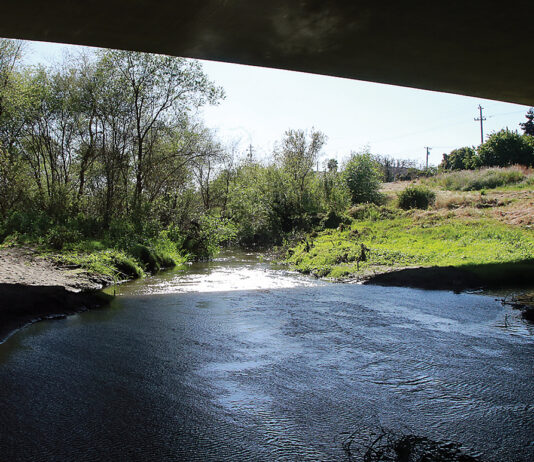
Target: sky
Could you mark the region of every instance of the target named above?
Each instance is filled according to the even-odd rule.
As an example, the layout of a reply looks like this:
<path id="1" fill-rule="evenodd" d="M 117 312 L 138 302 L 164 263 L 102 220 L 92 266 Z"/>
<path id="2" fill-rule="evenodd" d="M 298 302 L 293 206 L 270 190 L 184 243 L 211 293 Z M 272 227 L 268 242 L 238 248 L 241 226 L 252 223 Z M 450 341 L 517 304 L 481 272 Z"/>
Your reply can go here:
<path id="1" fill-rule="evenodd" d="M 328 139 L 321 156 L 322 160 L 334 158 L 341 162 L 347 159 L 351 152 L 369 149 L 372 153 L 425 163 L 426 147 L 430 147 L 429 165 L 438 165 L 443 154 L 461 146 L 477 146 L 480 142 L 480 123 L 473 119 L 479 116 L 478 105 L 484 107 L 484 137 L 505 127 L 520 131 L 519 123 L 524 121 L 529 107 L 483 99 L 333 77 L 208 61 L 202 61 L 205 72 L 212 81 L 224 88 L 227 97 L 218 105 L 203 108 L 201 112 L 206 125 L 216 130 L 220 138 L 227 143 L 237 143 L 242 152 L 252 145 L 258 158 L 268 158 L 287 129 L 318 129 L 327 135 Z M 60 62 L 65 53 L 74 53 L 86 47 L 40 42 L 28 42 L 25 61 L 30 64 Z"/>

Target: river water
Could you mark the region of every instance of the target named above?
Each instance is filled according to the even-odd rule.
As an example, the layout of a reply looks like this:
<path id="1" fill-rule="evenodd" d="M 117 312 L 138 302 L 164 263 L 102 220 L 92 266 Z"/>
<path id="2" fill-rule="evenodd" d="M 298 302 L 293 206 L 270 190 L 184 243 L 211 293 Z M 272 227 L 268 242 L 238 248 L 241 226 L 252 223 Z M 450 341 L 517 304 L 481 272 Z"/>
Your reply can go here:
<path id="1" fill-rule="evenodd" d="M 10 337 L 0 348 L 0 461 L 180 460 L 344 460 L 343 441 L 353 432 L 356 439 L 379 427 L 460 444 L 470 453 L 494 461 L 534 461 L 534 332 L 513 311 L 488 296 L 322 282 L 271 267 L 257 255 L 225 254 L 215 262 L 194 264 L 184 271 L 173 271 L 117 287 L 118 296 L 109 308 L 88 312 L 61 320 L 35 324 Z"/>

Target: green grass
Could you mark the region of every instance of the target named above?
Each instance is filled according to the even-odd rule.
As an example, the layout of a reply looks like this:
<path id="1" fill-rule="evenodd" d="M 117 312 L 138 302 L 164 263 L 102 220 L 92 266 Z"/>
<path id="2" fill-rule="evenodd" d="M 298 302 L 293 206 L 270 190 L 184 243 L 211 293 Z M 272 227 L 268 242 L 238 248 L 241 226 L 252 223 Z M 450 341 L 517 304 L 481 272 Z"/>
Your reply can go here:
<path id="1" fill-rule="evenodd" d="M 475 170 L 466 170 L 447 173 L 439 175 L 431 179 L 427 180 L 427 184 L 440 187 L 446 190 L 457 191 L 475 191 L 486 189 L 493 189 L 506 186 L 524 184 L 527 186 L 532 184 L 532 175 L 530 176 L 522 169 L 518 167 L 509 167 L 507 168 L 490 168 Z"/>
<path id="2" fill-rule="evenodd" d="M 114 243 L 106 240 L 90 239 L 80 239 L 62 242 L 60 247 L 51 244 L 48 239 L 31 238 L 30 236 L 14 233 L 5 239 L 1 246 L 29 245 L 36 248 L 39 253 L 55 261 L 61 265 L 75 267 L 92 274 L 104 276 L 114 281 L 133 279 L 144 277 L 148 273 L 153 273 L 163 269 L 178 266 L 185 263 L 186 257 L 180 254 L 176 244 L 170 240 L 165 233 L 156 238 L 150 240 L 145 244 L 133 244 L 126 248 L 117 248 Z"/>
<path id="3" fill-rule="evenodd" d="M 88 253 L 72 250 L 66 250 L 59 253 L 49 254 L 50 258 L 63 265 L 70 265 L 77 266 L 90 273 L 106 276 L 114 280 L 119 280 L 140 278 L 145 276 L 145 271 L 138 261 L 122 251 L 111 249 L 101 250 Z"/>
<path id="4" fill-rule="evenodd" d="M 289 251 L 286 261 L 294 268 L 305 273 L 311 273 L 321 277 L 339 278 L 394 268 L 410 266 L 442 266 L 479 265 L 491 263 L 507 263 L 534 259 L 534 231 L 510 226 L 488 219 L 449 219 L 433 217 L 415 219 L 412 215 L 376 221 L 364 220 L 355 222 L 344 230 L 330 230 L 319 233 L 315 239 L 301 243 Z M 367 254 L 367 261 L 357 262 L 361 252 L 361 243 L 371 250 Z"/>
<path id="5" fill-rule="evenodd" d="M 147 272 L 153 273 L 162 269 L 175 267 L 185 263 L 186 258 L 179 253 L 175 244 L 164 236 L 153 240 L 146 245 L 142 244 L 132 245 L 129 249 L 123 250 L 112 248 L 109 243 L 97 240 L 87 240 L 67 245 L 60 251 L 55 251 L 51 254 L 54 259 L 62 264 L 78 266 L 91 273 L 112 277 L 114 280 L 133 279 L 144 277 Z M 50 252 L 47 248 L 44 252 Z"/>

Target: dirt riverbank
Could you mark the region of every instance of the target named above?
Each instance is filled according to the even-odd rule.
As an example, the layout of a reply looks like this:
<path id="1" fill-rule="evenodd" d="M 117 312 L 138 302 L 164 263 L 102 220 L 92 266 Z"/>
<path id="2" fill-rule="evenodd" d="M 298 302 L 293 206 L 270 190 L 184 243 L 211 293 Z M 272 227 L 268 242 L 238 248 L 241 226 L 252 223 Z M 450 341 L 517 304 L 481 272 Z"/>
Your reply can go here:
<path id="1" fill-rule="evenodd" d="M 108 303 L 112 297 L 106 295 L 98 291 L 106 284 L 105 280 L 92 277 L 78 269 L 69 269 L 61 268 L 51 261 L 38 255 L 31 248 L 6 248 L 0 250 L 0 342 L 4 341 L 13 331 L 30 323 L 46 319 L 60 318 L 75 313 L 102 306 Z"/>
<path id="2" fill-rule="evenodd" d="M 517 294 L 502 302 L 521 310 L 523 318 L 534 323 L 534 315 L 533 270 L 532 262 L 523 263 L 499 265 L 472 265 L 469 269 L 451 266 L 445 267 L 428 267 L 402 268 L 365 276 L 357 282 L 365 284 L 416 288 L 430 290 L 448 290 L 458 292 L 473 290 L 511 290 Z"/>

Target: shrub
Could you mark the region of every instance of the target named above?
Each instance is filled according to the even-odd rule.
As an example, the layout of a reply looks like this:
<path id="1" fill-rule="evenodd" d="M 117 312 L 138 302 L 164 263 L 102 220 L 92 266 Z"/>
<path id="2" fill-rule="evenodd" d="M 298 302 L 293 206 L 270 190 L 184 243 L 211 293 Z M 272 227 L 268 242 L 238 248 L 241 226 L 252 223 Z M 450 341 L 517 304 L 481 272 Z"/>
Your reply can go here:
<path id="1" fill-rule="evenodd" d="M 82 236 L 80 232 L 76 230 L 70 229 L 64 226 L 57 226 L 50 229 L 47 233 L 45 237 L 45 243 L 52 248 L 56 250 L 61 250 L 66 244 L 76 242 L 81 240 Z"/>
<path id="2" fill-rule="evenodd" d="M 330 211 L 324 215 L 320 221 L 320 226 L 325 229 L 334 229 L 340 226 L 340 224 L 347 224 L 351 221 L 340 214 L 334 211 Z"/>
<path id="3" fill-rule="evenodd" d="M 448 154 L 443 154 L 443 159 L 439 167 L 441 171 L 442 170 L 462 170 L 476 168 L 478 160 L 477 158 L 475 149 L 471 147 L 463 147 L 461 148 L 455 149 Z"/>
<path id="4" fill-rule="evenodd" d="M 409 186 L 398 194 L 399 207 L 406 210 L 415 208 L 422 209 L 426 209 L 435 202 L 435 193 L 431 190 L 423 186 Z"/>
<path id="5" fill-rule="evenodd" d="M 147 270 L 153 273 L 158 271 L 163 268 L 171 268 L 177 265 L 174 256 L 177 253 L 175 247 L 173 253 L 172 249 L 168 251 L 165 243 L 155 241 L 152 246 L 149 246 L 141 244 L 137 244 L 131 249 L 130 253 L 143 264 Z"/>
<path id="6" fill-rule="evenodd" d="M 357 154 L 353 154 L 346 166 L 344 173 L 345 180 L 350 192 L 352 203 L 355 204 L 369 202 L 375 202 L 380 200 L 380 195 L 379 191 L 380 187 L 382 174 L 378 163 L 369 152 L 364 152 Z"/>
<path id="7" fill-rule="evenodd" d="M 122 279 L 127 278 L 139 278 L 144 276 L 144 271 L 135 259 L 120 251 L 112 249 L 101 251 L 96 251 L 91 253 L 87 253 L 75 251 L 63 252 L 61 254 L 52 256 L 53 259 L 62 264 L 76 265 L 91 273 L 99 274 L 114 278 Z"/>
<path id="8" fill-rule="evenodd" d="M 134 278 L 132 279 L 140 278 L 144 276 L 144 271 L 134 259 L 128 256 L 121 252 L 112 252 L 109 254 L 116 272 L 117 271 L 128 278 Z"/>
<path id="9" fill-rule="evenodd" d="M 234 240 L 237 233 L 237 229 L 234 223 L 229 219 L 218 216 L 203 215 L 197 222 L 194 222 L 183 242 L 182 250 L 189 254 L 189 259 L 198 260 L 206 260 L 217 254 L 221 245 L 228 244 Z"/>
<path id="10" fill-rule="evenodd" d="M 485 142 L 478 148 L 478 155 L 481 166 L 495 166 L 502 167 L 514 165 L 534 166 L 534 147 L 526 135 L 520 135 L 516 132 L 505 129 L 501 130 L 501 131 L 491 134 Z"/>

